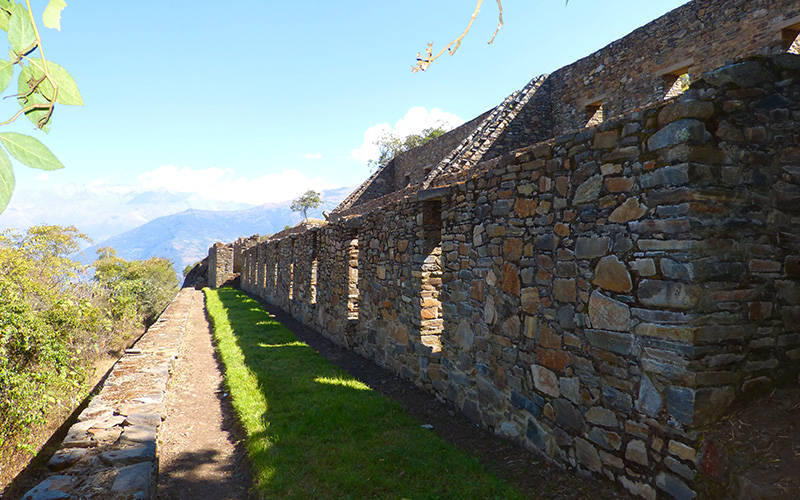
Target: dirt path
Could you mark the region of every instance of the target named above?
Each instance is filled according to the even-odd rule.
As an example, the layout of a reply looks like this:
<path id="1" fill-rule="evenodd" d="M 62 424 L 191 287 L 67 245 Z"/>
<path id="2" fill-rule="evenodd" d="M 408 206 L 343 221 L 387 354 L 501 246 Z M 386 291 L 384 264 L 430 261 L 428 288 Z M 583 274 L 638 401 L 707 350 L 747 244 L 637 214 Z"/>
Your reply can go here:
<path id="1" fill-rule="evenodd" d="M 240 435 L 229 400 L 224 391 L 221 369 L 214 353 L 209 325 L 205 315 L 203 292 L 193 290 L 190 316 L 182 347 L 167 389 L 166 399 L 167 415 L 159 431 L 159 454 L 158 499 L 247 499 L 251 482 L 245 454 L 239 440 Z"/>

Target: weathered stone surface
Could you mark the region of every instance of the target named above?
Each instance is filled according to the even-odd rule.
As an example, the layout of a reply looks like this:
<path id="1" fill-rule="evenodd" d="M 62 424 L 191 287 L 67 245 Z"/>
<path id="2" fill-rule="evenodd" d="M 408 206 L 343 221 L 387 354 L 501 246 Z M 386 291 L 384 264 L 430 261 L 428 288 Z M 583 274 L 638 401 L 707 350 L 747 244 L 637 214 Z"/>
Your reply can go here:
<path id="1" fill-rule="evenodd" d="M 679 164 L 681 165 L 667 166 L 658 169 L 651 173 L 641 176 L 640 183 L 643 188 L 651 188 L 665 186 L 679 186 L 687 184 L 690 180 L 689 175 L 689 164 Z"/>
<path id="2" fill-rule="evenodd" d="M 154 466 L 152 462 L 144 462 L 127 466 L 117 469 L 117 474 L 112 486 L 111 491 L 118 494 L 130 494 L 138 498 L 149 498 L 151 494 L 150 489 L 151 489 L 152 477 Z"/>
<path id="3" fill-rule="evenodd" d="M 560 396 L 560 392 L 558 379 L 552 371 L 540 365 L 532 365 L 531 367 L 535 388 L 548 395 L 556 398 Z"/>
<path id="4" fill-rule="evenodd" d="M 576 205 L 587 203 L 598 198 L 601 189 L 603 184 L 603 179 L 601 175 L 594 175 L 582 183 L 576 188 L 574 197 L 573 198 L 573 204 Z"/>
<path id="5" fill-rule="evenodd" d="M 632 354 L 634 344 L 634 338 L 632 334 L 598 330 L 586 330 L 585 333 L 587 339 L 592 346 L 601 349 L 625 356 Z"/>
<path id="6" fill-rule="evenodd" d="M 648 277 L 656 274 L 656 269 L 654 261 L 655 260 L 647 258 L 649 259 L 637 259 L 629 264 L 630 268 L 640 276 L 644 277 Z"/>
<path id="7" fill-rule="evenodd" d="M 610 249 L 611 239 L 607 237 L 598 237 L 594 238 L 584 237 L 576 238 L 576 245 L 575 256 L 579 259 L 589 259 L 606 255 Z"/>
<path id="8" fill-rule="evenodd" d="M 613 149 L 617 145 L 618 139 L 618 133 L 615 129 L 610 131 L 602 132 L 597 132 L 594 139 L 593 146 L 594 149 Z"/>
<path id="9" fill-rule="evenodd" d="M 588 410 L 585 416 L 586 420 L 590 423 L 606 427 L 615 428 L 619 426 L 615 413 L 605 408 L 595 406 Z"/>
<path id="10" fill-rule="evenodd" d="M 75 482 L 75 478 L 63 475 L 54 475 L 44 480 L 31 489 L 23 496 L 23 500 L 58 500 L 71 498 L 70 493 Z"/>
<path id="11" fill-rule="evenodd" d="M 641 465 L 648 466 L 649 462 L 646 444 L 640 440 L 631 440 L 626 447 L 625 458 Z"/>
<path id="12" fill-rule="evenodd" d="M 620 476 L 619 479 L 621 485 L 632 494 L 646 499 L 647 500 L 656 500 L 656 492 L 653 487 L 648 484 L 631 480 L 624 476 Z"/>
<path id="13" fill-rule="evenodd" d="M 647 207 L 639 203 L 638 198 L 629 198 L 622 204 L 613 211 L 609 217 L 609 221 L 613 223 L 625 223 L 641 218 L 647 211 Z"/>
<path id="14" fill-rule="evenodd" d="M 638 396 L 634 407 L 639 411 L 647 415 L 652 417 L 656 416 L 663 406 L 663 401 L 661 395 L 647 375 L 643 374 L 640 382 Z"/>
<path id="15" fill-rule="evenodd" d="M 531 314 L 535 314 L 539 307 L 539 293 L 538 288 L 533 287 L 531 288 L 526 288 L 521 291 L 521 300 L 522 310 L 527 313 Z"/>
<path id="16" fill-rule="evenodd" d="M 595 447 L 587 441 L 579 437 L 575 439 L 575 449 L 576 457 L 579 463 L 588 469 L 595 472 L 600 472 L 602 468 L 602 463 Z"/>
<path id="17" fill-rule="evenodd" d="M 154 442 L 153 444 L 120 450 L 113 450 L 101 453 L 100 458 L 102 461 L 110 465 L 127 465 L 142 462 L 155 460 L 156 447 Z"/>
<path id="18" fill-rule="evenodd" d="M 670 440 L 668 444 L 668 449 L 669 453 L 682 459 L 693 463 L 696 461 L 697 455 L 696 450 L 692 447 L 678 441 Z"/>
<path id="19" fill-rule="evenodd" d="M 666 126 L 654 134 L 648 141 L 648 147 L 650 151 L 654 151 L 679 144 L 689 142 L 705 142 L 710 135 L 707 131 L 703 122 L 692 119 L 681 119 Z"/>
<path id="20" fill-rule="evenodd" d="M 668 413 L 678 421 L 684 424 L 691 424 L 693 420 L 695 401 L 695 390 L 690 388 L 675 386 L 668 386 L 665 390 L 666 408 Z"/>
<path id="21" fill-rule="evenodd" d="M 671 474 L 662 472 L 656 476 L 656 486 L 676 500 L 691 500 L 696 497 L 696 493 L 683 482 L 682 480 Z"/>
<path id="22" fill-rule="evenodd" d="M 590 297 L 588 310 L 591 323 L 593 328 L 598 329 L 621 331 L 625 331 L 629 330 L 630 310 L 628 306 L 620 302 L 605 296 L 599 292 L 595 291 Z"/>
<path id="23" fill-rule="evenodd" d="M 474 343 L 474 334 L 471 327 L 470 322 L 463 318 L 459 323 L 459 325 L 456 331 L 456 340 L 460 347 L 466 351 L 469 351 L 472 347 Z"/>
<path id="24" fill-rule="evenodd" d="M 612 451 L 616 451 L 620 449 L 622 441 L 621 437 L 618 433 L 599 428 L 600 427 L 593 427 L 587 435 L 590 440 L 602 448 Z"/>
<path id="25" fill-rule="evenodd" d="M 647 279 L 640 282 L 638 289 L 638 298 L 644 304 L 649 306 L 670 308 L 675 309 L 690 309 L 696 305 L 700 297 L 701 293 L 700 287 L 693 285 L 689 285 L 677 282 Z"/>
<path id="26" fill-rule="evenodd" d="M 757 85 L 766 81 L 769 76 L 769 74 L 760 63 L 753 61 L 745 61 L 737 63 L 731 64 L 704 74 L 703 79 L 710 84 L 719 87 L 728 84 L 732 84 L 739 87 L 748 87 Z"/>
<path id="27" fill-rule="evenodd" d="M 658 116 L 659 125 L 663 126 L 678 120 L 685 118 L 697 118 L 703 120 L 710 118 L 714 113 L 714 106 L 711 102 L 694 100 L 677 101 L 663 108 Z"/>
<path id="28" fill-rule="evenodd" d="M 561 397 L 552 401 L 551 404 L 554 410 L 557 424 L 562 428 L 573 434 L 577 434 L 581 432 L 584 423 L 583 418 L 579 410 L 569 402 Z"/>
<path id="29" fill-rule="evenodd" d="M 555 300 L 562 302 L 576 302 L 576 282 L 572 279 L 556 279 L 553 283 L 553 292 Z"/>
<path id="30" fill-rule="evenodd" d="M 614 255 L 610 255 L 600 259 L 595 269 L 595 275 L 593 280 L 593 284 L 610 291 L 626 293 L 632 291 L 632 281 L 625 265 Z"/>
<path id="31" fill-rule="evenodd" d="M 55 472 L 63 470 L 77 463 L 79 460 L 87 455 L 88 450 L 81 448 L 61 449 L 54 454 L 47 463 L 48 469 Z"/>

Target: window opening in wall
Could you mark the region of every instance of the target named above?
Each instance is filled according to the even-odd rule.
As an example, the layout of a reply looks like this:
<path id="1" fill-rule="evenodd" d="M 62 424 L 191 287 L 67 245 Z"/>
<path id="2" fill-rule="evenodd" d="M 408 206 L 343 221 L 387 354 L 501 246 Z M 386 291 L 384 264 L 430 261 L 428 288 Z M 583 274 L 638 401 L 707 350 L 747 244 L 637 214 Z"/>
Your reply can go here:
<path id="1" fill-rule="evenodd" d="M 278 270 L 277 261 L 273 261 L 270 280 L 271 280 L 272 286 L 273 291 L 277 290 Z"/>
<path id="2" fill-rule="evenodd" d="M 664 86 L 667 90 L 663 100 L 668 100 L 680 95 L 689 89 L 692 80 L 687 68 L 679 70 L 674 73 L 666 74 L 664 76 Z"/>
<path id="3" fill-rule="evenodd" d="M 404 186 L 407 187 L 411 184 L 411 179 L 410 175 L 405 175 L 404 178 Z"/>
<path id="4" fill-rule="evenodd" d="M 783 50 L 789 53 L 800 55 L 800 22 L 782 29 L 781 33 L 782 45 Z"/>
<path id="5" fill-rule="evenodd" d="M 442 282 L 442 231 L 441 200 L 431 200 L 423 202 L 422 209 L 422 227 L 423 237 L 420 290 L 419 294 L 420 306 L 420 332 L 422 344 L 431 348 L 433 352 L 441 352 L 441 336 L 443 328 L 443 318 L 440 297 Z"/>
<path id="6" fill-rule="evenodd" d="M 347 251 L 346 255 L 347 261 L 347 316 L 348 320 L 357 320 L 359 315 L 359 300 L 358 277 L 359 243 L 357 238 L 353 238 L 347 242 Z"/>
<path id="7" fill-rule="evenodd" d="M 604 114 L 603 104 L 604 103 L 600 100 L 587 104 L 585 107 L 585 116 L 586 122 L 585 127 L 592 127 L 598 125 L 602 123 Z"/>

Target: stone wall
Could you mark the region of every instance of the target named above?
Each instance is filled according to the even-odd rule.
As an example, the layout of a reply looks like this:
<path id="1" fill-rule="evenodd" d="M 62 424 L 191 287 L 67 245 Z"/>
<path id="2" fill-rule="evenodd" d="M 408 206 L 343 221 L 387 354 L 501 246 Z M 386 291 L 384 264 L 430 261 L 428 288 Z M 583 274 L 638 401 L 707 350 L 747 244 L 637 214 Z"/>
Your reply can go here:
<path id="1" fill-rule="evenodd" d="M 229 284 L 237 277 L 234 271 L 234 244 L 226 245 L 222 243 L 216 243 L 209 249 L 208 262 L 208 286 L 215 288 Z"/>
<path id="2" fill-rule="evenodd" d="M 344 218 L 315 229 L 266 242 L 244 251 L 242 287 L 284 308 L 305 323 L 450 402 L 478 424 L 569 467 L 616 481 L 633 493 L 652 499 L 658 491 L 680 498 L 692 497 L 692 483 L 702 466 L 702 427 L 720 417 L 731 405 L 797 374 L 800 355 L 800 238 L 797 228 L 800 190 L 800 56 L 784 55 L 746 59 L 710 72 L 677 99 L 657 103 L 624 116 L 525 147 L 483 163 L 468 172 L 438 178 L 431 189 L 410 194 L 361 215 Z M 267 278 L 259 288 L 256 268 L 264 267 Z"/>
<path id="3" fill-rule="evenodd" d="M 782 39 L 785 28 L 800 24 L 800 4 L 791 0 L 705 0 L 689 2 L 587 57 L 558 70 L 550 75 L 545 85 L 520 113 L 501 138 L 485 156 L 487 160 L 530 143 L 530 139 L 543 140 L 587 125 L 596 104 L 602 102 L 602 114 L 606 119 L 663 101 L 679 75 L 687 73 L 693 78 L 745 55 L 783 52 L 790 48 Z"/>

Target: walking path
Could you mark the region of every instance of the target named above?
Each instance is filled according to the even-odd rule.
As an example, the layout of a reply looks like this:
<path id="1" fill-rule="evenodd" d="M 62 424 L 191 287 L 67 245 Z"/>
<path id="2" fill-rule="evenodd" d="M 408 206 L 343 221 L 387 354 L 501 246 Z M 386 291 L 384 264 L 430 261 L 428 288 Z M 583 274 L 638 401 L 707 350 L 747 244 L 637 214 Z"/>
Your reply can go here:
<path id="1" fill-rule="evenodd" d="M 191 301 L 186 333 L 166 393 L 166 417 L 159 431 L 159 456 L 158 499 L 242 499 L 247 497 L 250 482 L 245 453 L 237 439 L 237 426 L 230 403 L 224 388 L 220 365 L 215 358 L 209 323 L 205 317 L 203 293 L 192 289 L 181 292 L 190 295 Z"/>

